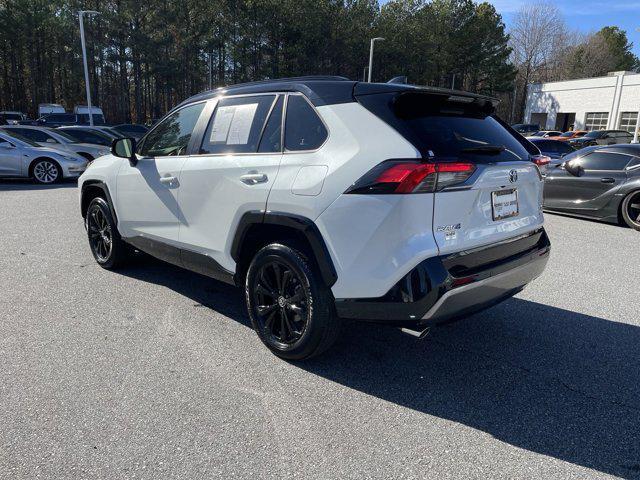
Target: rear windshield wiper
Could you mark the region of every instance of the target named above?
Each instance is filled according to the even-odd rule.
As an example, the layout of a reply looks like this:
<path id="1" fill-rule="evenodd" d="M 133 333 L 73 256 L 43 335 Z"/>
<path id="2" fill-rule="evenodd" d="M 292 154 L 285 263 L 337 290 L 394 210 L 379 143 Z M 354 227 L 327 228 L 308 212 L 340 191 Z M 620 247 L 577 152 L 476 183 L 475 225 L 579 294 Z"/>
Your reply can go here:
<path id="1" fill-rule="evenodd" d="M 461 153 L 471 153 L 489 155 L 498 155 L 506 150 L 506 146 L 496 145 L 484 145 L 480 146 L 465 148 L 460 150 Z"/>

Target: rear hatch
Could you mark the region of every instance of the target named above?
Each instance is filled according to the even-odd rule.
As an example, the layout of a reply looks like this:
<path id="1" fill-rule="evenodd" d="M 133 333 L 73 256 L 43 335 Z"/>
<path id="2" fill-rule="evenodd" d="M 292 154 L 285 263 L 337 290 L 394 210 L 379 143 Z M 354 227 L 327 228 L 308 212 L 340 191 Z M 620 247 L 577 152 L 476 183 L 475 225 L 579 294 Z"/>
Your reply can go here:
<path id="1" fill-rule="evenodd" d="M 443 165 L 458 162 L 471 163 L 475 168 L 474 173 L 462 182 L 437 182 L 441 186 L 434 191 L 433 232 L 441 254 L 445 254 L 493 244 L 515 237 L 539 228 L 543 222 L 541 207 L 543 183 L 538 168 L 530 159 L 540 151 L 494 115 L 494 105 L 492 99 L 450 91 L 408 88 L 394 92 L 356 93 L 357 101 L 391 125 L 420 151 L 424 162 Z"/>

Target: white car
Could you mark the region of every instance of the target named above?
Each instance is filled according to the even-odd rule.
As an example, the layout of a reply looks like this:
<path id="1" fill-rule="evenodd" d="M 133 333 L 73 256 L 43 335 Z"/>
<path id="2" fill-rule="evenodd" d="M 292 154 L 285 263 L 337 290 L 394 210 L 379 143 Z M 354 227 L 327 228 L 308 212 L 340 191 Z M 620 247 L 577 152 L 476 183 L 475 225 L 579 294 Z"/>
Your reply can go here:
<path id="1" fill-rule="evenodd" d="M 79 142 L 74 138 L 56 129 L 45 127 L 18 125 L 1 127 L 2 129 L 15 132 L 22 136 L 27 138 L 41 146 L 52 147 L 58 150 L 62 150 L 74 153 L 80 155 L 90 161 L 101 156 L 110 154 L 110 148 L 103 145 L 99 145 Z"/>
<path id="2" fill-rule="evenodd" d="M 42 147 L 14 132 L 0 131 L 0 177 L 29 177 L 38 183 L 45 184 L 52 184 L 64 178 L 76 178 L 85 170 L 88 162 L 85 158 L 76 154 L 57 150 L 53 148 Z"/>
<path id="3" fill-rule="evenodd" d="M 431 326 L 483 309 L 514 295 L 544 270 L 551 246 L 543 227 L 541 174 L 529 156 L 540 152 L 493 115 L 493 101 L 487 97 L 405 85 L 352 82 L 338 77 L 306 77 L 233 86 L 198 95 L 177 106 L 138 143 L 129 138 L 114 142 L 112 155 L 91 164 L 79 180 L 81 212 L 87 228 L 89 244 L 97 263 L 109 270 L 125 264 L 132 249 L 141 250 L 166 261 L 245 289 L 248 312 L 261 341 L 276 354 L 289 360 L 315 356 L 330 346 L 339 334 L 341 319 L 360 319 L 411 328 L 416 335 Z"/>

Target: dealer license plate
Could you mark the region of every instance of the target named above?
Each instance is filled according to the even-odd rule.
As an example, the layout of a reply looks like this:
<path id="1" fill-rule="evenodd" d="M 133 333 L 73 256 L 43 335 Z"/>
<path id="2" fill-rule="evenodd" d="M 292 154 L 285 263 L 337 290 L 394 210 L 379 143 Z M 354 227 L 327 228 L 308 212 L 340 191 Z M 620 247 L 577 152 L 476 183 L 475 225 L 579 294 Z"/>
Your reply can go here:
<path id="1" fill-rule="evenodd" d="M 493 220 L 495 221 L 517 216 L 519 214 L 518 197 L 517 189 L 511 189 L 507 190 L 497 191 L 492 192 L 492 208 Z"/>

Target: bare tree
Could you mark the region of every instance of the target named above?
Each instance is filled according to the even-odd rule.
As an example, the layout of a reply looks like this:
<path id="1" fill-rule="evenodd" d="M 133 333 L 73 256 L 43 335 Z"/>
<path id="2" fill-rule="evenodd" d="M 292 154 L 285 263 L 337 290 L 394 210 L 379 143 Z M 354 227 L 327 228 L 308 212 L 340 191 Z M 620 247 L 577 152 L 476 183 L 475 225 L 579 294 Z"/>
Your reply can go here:
<path id="1" fill-rule="evenodd" d="M 557 74 L 559 67 L 559 58 L 571 42 L 570 36 L 567 32 L 566 24 L 558 8 L 553 3 L 541 2 L 523 5 L 516 14 L 510 32 L 510 46 L 512 50 L 512 62 L 518 70 L 518 76 L 516 80 L 516 94 L 513 100 L 517 106 L 516 116 L 520 117 L 523 113 L 526 100 L 526 89 L 528 84 L 534 81 L 546 81 Z M 518 102 L 518 89 L 522 89 L 522 94 Z"/>

